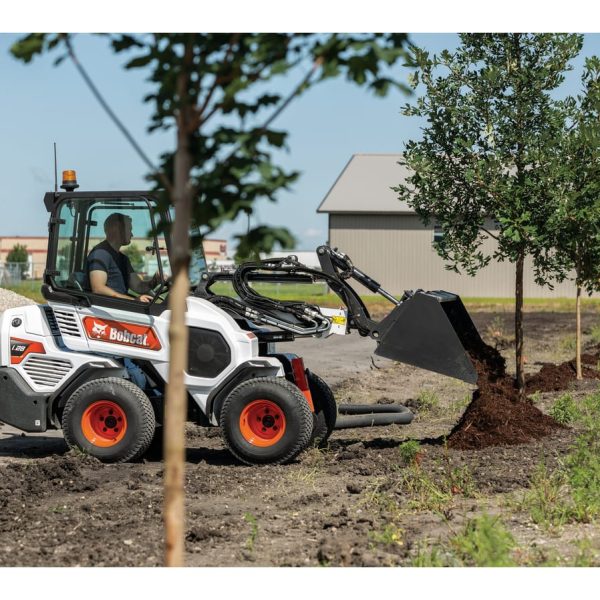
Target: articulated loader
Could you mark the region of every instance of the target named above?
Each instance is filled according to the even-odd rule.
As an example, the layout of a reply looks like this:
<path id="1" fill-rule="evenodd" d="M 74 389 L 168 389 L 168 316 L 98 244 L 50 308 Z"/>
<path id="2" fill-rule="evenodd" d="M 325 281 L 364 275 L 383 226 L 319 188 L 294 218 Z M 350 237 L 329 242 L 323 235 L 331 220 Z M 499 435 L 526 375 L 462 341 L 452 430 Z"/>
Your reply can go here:
<path id="1" fill-rule="evenodd" d="M 443 291 L 409 291 L 399 300 L 382 289 L 381 285 L 355 267 L 346 255 L 323 244 L 317 250 L 322 270 L 309 269 L 292 256 L 243 264 L 232 273 L 208 273 L 201 248 L 195 249 L 190 270 L 192 285 L 187 302 L 189 349 L 185 381 L 188 393 L 188 419 L 202 426 L 220 426 L 225 444 L 239 460 L 251 464 L 288 462 L 311 444 L 323 444 L 335 428 L 411 422 L 413 414 L 400 405 L 336 405 L 333 394 L 323 379 L 306 369 L 301 357 L 278 348 L 302 336 L 346 335 L 354 330 L 377 341 L 376 354 L 473 383 L 477 376 L 462 343 L 469 336 L 479 336 L 459 297 Z M 107 462 L 132 461 L 146 453 L 162 421 L 169 356 L 169 238 L 158 225 L 170 215 L 160 211 L 155 197 L 149 192 L 80 192 L 73 177 L 63 183 L 64 192 L 48 192 L 43 199 L 49 216 L 48 258 L 41 291 L 48 304 L 8 309 L 0 318 L 0 420 L 28 433 L 61 428 L 67 443 Z M 103 224 L 114 212 L 128 217 L 146 272 L 158 272 L 150 301 L 143 302 L 132 294 L 118 297 L 93 292 L 87 271 L 89 253 L 104 237 Z M 344 309 L 330 309 L 299 302 L 274 300 L 257 292 L 260 282 L 311 283 L 323 280 L 339 297 Z M 394 309 L 380 321 L 374 321 L 349 280 L 355 281 L 388 299 Z M 214 293 L 223 281 L 229 282 L 237 296 Z"/>

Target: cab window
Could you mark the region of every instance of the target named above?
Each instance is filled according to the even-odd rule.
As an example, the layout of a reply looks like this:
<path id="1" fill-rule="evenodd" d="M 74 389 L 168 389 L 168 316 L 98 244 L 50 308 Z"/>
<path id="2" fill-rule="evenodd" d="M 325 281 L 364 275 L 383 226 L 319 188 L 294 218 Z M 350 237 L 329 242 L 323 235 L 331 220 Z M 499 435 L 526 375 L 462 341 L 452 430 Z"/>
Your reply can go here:
<path id="1" fill-rule="evenodd" d="M 116 285 L 134 300 L 137 294 L 129 287 L 128 271 L 135 273 L 143 280 L 148 280 L 158 272 L 165 278 L 171 274 L 166 240 L 164 234 L 154 235 L 156 216 L 153 203 L 145 198 L 95 199 L 77 197 L 63 201 L 58 214 L 58 233 L 55 245 L 54 265 L 49 265 L 52 284 L 55 288 L 91 293 L 89 270 L 100 269 L 107 272 L 107 284 Z"/>

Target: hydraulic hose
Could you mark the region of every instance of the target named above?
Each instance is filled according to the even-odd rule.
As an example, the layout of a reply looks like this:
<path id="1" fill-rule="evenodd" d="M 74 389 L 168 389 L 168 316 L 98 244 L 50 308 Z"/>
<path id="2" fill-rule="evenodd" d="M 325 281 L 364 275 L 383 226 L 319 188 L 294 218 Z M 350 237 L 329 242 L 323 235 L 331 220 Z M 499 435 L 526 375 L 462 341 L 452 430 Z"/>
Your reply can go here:
<path id="1" fill-rule="evenodd" d="M 335 424 L 334 429 L 341 429 L 376 426 L 394 424 L 408 424 L 412 422 L 414 415 L 407 407 L 400 405 L 380 405 L 358 404 L 340 404 L 338 407 L 338 416 Z"/>

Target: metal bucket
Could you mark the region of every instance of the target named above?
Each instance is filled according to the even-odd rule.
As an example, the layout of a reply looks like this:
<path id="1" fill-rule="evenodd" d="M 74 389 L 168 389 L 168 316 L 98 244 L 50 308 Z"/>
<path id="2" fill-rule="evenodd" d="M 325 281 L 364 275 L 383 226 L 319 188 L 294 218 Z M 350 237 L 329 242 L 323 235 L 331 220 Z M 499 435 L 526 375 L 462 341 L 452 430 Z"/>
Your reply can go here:
<path id="1" fill-rule="evenodd" d="M 378 344 L 375 354 L 459 379 L 471 384 L 477 383 L 477 374 L 465 348 L 476 348 L 483 343 L 459 296 L 443 291 L 434 291 L 426 292 L 418 291 L 400 303 L 389 315 L 382 320 L 376 332 Z"/>

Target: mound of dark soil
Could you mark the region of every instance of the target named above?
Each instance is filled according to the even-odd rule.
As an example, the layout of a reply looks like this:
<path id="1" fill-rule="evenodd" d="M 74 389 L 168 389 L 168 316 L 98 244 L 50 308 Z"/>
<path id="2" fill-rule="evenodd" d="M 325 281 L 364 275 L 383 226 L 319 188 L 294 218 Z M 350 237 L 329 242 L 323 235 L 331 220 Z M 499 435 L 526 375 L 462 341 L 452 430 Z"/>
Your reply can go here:
<path id="1" fill-rule="evenodd" d="M 568 388 L 569 383 L 576 380 L 576 364 L 574 359 L 557 365 L 549 364 L 544 365 L 537 374 L 527 379 L 526 383 L 527 393 L 560 391 Z M 585 379 L 600 379 L 600 372 L 593 368 L 582 366 L 582 374 Z M 582 364 L 596 364 L 598 360 L 594 360 L 594 355 L 582 355 Z"/>
<path id="2" fill-rule="evenodd" d="M 504 359 L 497 350 L 484 343 L 479 336 L 472 335 L 461 339 L 478 373 L 478 389 L 474 392 L 472 400 L 465 412 L 448 437 L 448 446 L 457 449 L 479 449 L 491 446 L 521 444 L 543 437 L 560 427 L 552 418 L 544 414 L 529 401 L 519 401 L 514 379 L 506 375 Z"/>

